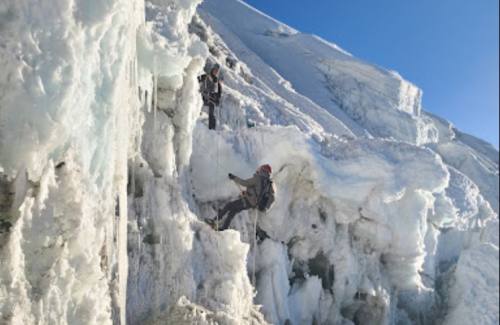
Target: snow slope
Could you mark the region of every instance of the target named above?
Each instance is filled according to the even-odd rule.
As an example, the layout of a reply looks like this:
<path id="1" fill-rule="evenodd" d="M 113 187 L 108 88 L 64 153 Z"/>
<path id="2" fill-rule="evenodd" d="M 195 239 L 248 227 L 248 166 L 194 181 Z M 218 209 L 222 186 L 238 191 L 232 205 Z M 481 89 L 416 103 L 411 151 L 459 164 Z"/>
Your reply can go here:
<path id="1" fill-rule="evenodd" d="M 450 123 L 421 110 L 422 91 L 395 73 L 372 65 L 315 36 L 302 34 L 237 0 L 208 0 L 100 1 L 58 0 L 46 5 L 32 0 L 9 0 L 0 5 L 0 122 L 0 324 L 451 324 L 498 324 L 498 153 L 489 144 L 456 130 Z M 273 165 L 278 201 L 266 214 L 246 210 L 234 219 L 231 230 L 216 233 L 201 220 L 214 217 L 216 210 L 241 191 L 226 178 L 229 171 L 247 178 L 262 162 Z M 223 65 L 224 89 L 217 130 L 209 132 L 196 78 L 214 61 Z"/>
<path id="2" fill-rule="evenodd" d="M 386 70 L 358 60 L 335 45 L 327 42 L 314 35 L 303 34 L 258 12 L 241 1 L 225 0 L 209 0 L 202 4 L 201 14 L 217 34 L 222 36 L 231 50 L 255 71 L 265 70 L 261 63 L 272 69 L 290 83 L 290 87 L 300 94 L 305 96 L 340 120 L 357 135 L 370 134 L 376 137 L 390 138 L 422 145 L 428 144 L 444 158 L 447 163 L 463 171 L 477 183 L 495 211 L 498 212 L 498 153 L 491 145 L 455 130 L 450 123 L 422 111 L 421 104 L 422 91 L 403 79 L 395 72 Z M 307 109 L 306 113 L 319 122 L 321 118 Z M 266 78 L 267 86 L 272 87 L 273 81 Z M 287 98 L 290 93 L 278 92 L 282 97 Z M 300 109 L 305 109 L 299 104 Z"/>
<path id="3" fill-rule="evenodd" d="M 213 61 L 228 63 L 224 75 L 228 95 L 221 111 L 230 128 L 236 129 L 237 138 L 232 140 L 224 135 L 224 143 L 231 143 L 240 158 L 228 158 L 227 144 L 217 143 L 223 161 L 210 169 L 219 171 L 221 166 L 230 166 L 232 171 L 244 173 L 234 161 L 253 161 L 245 170 L 264 162 L 270 162 L 281 171 L 297 164 L 300 177 L 294 181 L 305 189 L 303 203 L 291 184 L 280 175 L 275 180 L 279 188 L 285 192 L 271 212 L 259 218 L 260 225 L 278 246 L 263 251 L 262 255 L 272 254 L 271 264 L 258 271 L 268 275 L 257 278 L 257 302 L 262 304 L 265 316 L 274 323 L 284 323 L 287 319 L 300 323 L 309 323 L 313 317 L 327 323 L 340 322 L 340 314 L 358 323 L 376 313 L 380 323 L 404 322 L 407 316 L 412 323 L 425 323 L 446 318 L 449 296 L 458 296 L 457 290 L 446 291 L 440 285 L 460 258 L 462 250 L 469 251 L 473 234 L 481 231 L 498 210 L 498 153 L 490 145 L 458 131 L 445 121 L 422 111 L 420 104 L 421 91 L 403 79 L 396 73 L 372 66 L 353 57 L 338 47 L 312 35 L 305 35 L 264 15 L 240 1 L 208 0 L 201 5 L 199 13 L 208 31 L 198 32 L 210 47 Z M 312 135 L 311 141 L 321 148 L 315 151 L 303 148 L 290 134 L 266 140 L 265 129 L 258 130 L 255 140 L 243 140 L 247 135 L 226 111 L 238 111 L 238 116 L 247 115 L 254 110 L 261 110 L 268 119 L 263 121 L 269 125 L 290 125 L 260 100 L 248 89 L 255 87 L 268 89 L 283 102 L 282 106 L 294 106 L 318 123 L 307 129 L 296 123 L 301 130 Z M 312 275 L 306 265 L 327 254 L 326 269 L 334 268 L 333 295 L 321 289 L 311 296 L 310 286 L 294 280 L 297 272 Z M 320 207 L 326 202 L 333 207 L 334 224 L 347 224 L 348 236 L 334 236 L 325 243 L 318 239 L 318 233 L 336 234 L 335 227 L 323 225 L 316 219 L 309 223 L 307 217 Z M 317 301 L 309 316 L 294 314 L 299 307 L 292 302 L 302 289 L 308 302 Z M 197 197 L 204 201 L 221 199 L 208 190 L 214 180 L 199 181 L 202 175 L 196 175 L 195 190 L 211 195 L 204 197 L 200 192 Z M 352 135 L 342 134 L 339 129 L 326 128 L 324 116 L 319 111 L 328 112 L 351 130 Z M 370 288 L 378 288 L 373 301 L 356 301 L 357 291 L 367 285 L 362 276 L 369 276 Z M 498 290 L 484 291 L 489 303 L 490 320 L 498 320 Z M 421 149 L 439 157 L 436 165 L 431 164 L 426 167 Z M 299 101 L 300 97 L 306 97 L 323 110 L 314 111 Z M 342 269 L 342 263 L 334 258 L 342 260 L 349 254 L 354 262 Z M 339 299 L 339 293 L 347 290 L 341 283 L 352 283 L 351 292 Z M 357 244 L 373 255 L 369 258 L 354 250 Z M 222 184 L 217 185 L 226 196 L 236 195 Z M 494 245 L 489 257 L 498 260 L 498 245 Z M 200 161 L 210 144 L 201 144 Z M 360 271 L 355 265 L 365 265 L 368 258 L 370 268 Z M 319 173 L 319 179 L 306 179 L 309 173 Z M 444 169 L 443 175 L 426 175 L 425 171 L 437 172 Z M 423 181 L 418 185 L 410 185 L 405 179 Z M 334 160 L 313 164 L 318 157 Z M 226 169 L 216 174 L 216 179 L 223 179 Z M 499 281 L 490 275 L 486 276 L 493 285 Z M 361 277 L 356 281 L 348 277 L 354 273 Z M 336 164 L 337 160 L 344 162 L 347 170 Z M 328 180 L 328 186 L 320 185 L 322 179 Z M 205 191 L 199 191 L 201 184 L 207 184 Z M 336 309 L 327 303 L 336 300 Z M 209 165 L 217 157 L 202 162 Z M 243 233 L 250 231 L 243 226 L 239 230 Z M 295 213 L 300 224 L 294 226 Z M 294 248 L 298 239 L 301 248 Z M 398 152 L 396 159 L 390 151 Z M 368 140 L 374 137 L 387 140 Z M 475 272 L 463 271 L 470 276 Z M 376 158 L 367 153 L 376 153 Z"/>
<path id="4" fill-rule="evenodd" d="M 339 48 L 315 36 L 300 33 L 263 15 L 256 15 L 254 10 L 241 2 L 230 1 L 206 1 L 201 8 L 223 24 L 251 50 L 285 79 L 289 81 L 297 92 L 304 95 L 339 119 L 352 129 L 358 129 L 355 125 L 360 125 L 375 136 L 391 137 L 415 143 L 429 141 L 426 134 L 415 126 L 425 123 L 419 120 L 421 91 L 403 79 L 396 73 L 381 69 L 358 60 Z"/>

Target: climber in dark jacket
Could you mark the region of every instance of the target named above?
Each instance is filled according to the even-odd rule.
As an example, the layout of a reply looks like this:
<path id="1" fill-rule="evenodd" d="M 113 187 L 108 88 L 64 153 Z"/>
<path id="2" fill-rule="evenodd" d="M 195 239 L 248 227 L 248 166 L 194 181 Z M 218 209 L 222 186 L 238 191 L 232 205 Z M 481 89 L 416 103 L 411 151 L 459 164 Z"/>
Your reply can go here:
<path id="1" fill-rule="evenodd" d="M 252 177 L 248 179 L 242 179 L 230 173 L 228 177 L 236 183 L 247 188 L 241 193 L 240 197 L 236 200 L 228 203 L 223 209 L 219 211 L 217 218 L 218 220 L 222 220 L 227 213 L 228 215 L 223 224 L 219 229 L 220 230 L 228 229 L 232 221 L 236 214 L 244 210 L 253 209 L 257 208 L 259 204 L 259 199 L 263 193 L 265 182 L 270 182 L 270 187 L 266 190 L 272 192 L 270 196 L 270 200 L 266 202 L 264 209 L 268 209 L 274 201 L 274 186 L 270 180 L 272 170 L 271 166 L 266 164 L 259 167 Z"/>
<path id="2" fill-rule="evenodd" d="M 220 67 L 218 64 L 214 64 L 209 73 L 201 75 L 198 79 L 200 83 L 200 91 L 202 95 L 204 105 L 209 107 L 209 129 L 213 130 L 216 128 L 215 107 L 219 105 L 222 92 L 221 81 L 220 83 L 219 76 Z"/>

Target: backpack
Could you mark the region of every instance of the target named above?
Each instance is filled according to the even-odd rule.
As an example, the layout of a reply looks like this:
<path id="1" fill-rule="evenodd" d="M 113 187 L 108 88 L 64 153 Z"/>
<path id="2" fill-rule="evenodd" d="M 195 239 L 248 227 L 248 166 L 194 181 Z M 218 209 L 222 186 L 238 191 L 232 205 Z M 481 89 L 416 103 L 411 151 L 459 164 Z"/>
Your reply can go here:
<path id="1" fill-rule="evenodd" d="M 257 205 L 258 210 L 262 212 L 269 210 L 275 200 L 275 191 L 273 181 L 268 177 L 262 177 L 260 194 L 258 198 Z"/>

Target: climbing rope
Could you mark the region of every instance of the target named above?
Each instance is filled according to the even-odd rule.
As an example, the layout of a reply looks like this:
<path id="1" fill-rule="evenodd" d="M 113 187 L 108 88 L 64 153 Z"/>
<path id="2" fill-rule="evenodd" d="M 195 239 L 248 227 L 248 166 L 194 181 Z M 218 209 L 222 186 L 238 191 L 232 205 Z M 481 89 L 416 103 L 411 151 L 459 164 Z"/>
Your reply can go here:
<path id="1" fill-rule="evenodd" d="M 217 130 L 215 128 L 214 132 L 216 132 L 216 173 L 215 182 L 217 182 L 217 178 L 219 175 L 219 154 L 220 156 L 219 147 L 219 138 Z M 219 226 L 220 221 L 219 212 L 219 208 L 217 205 L 217 209 L 216 214 L 217 212 L 216 221 L 216 231 L 218 232 L 220 227 Z M 218 192 L 219 192 L 220 188 L 217 188 Z"/>
<path id="2" fill-rule="evenodd" d="M 216 125 L 218 124 L 220 128 L 220 126 L 222 122 L 222 116 L 220 106 L 220 98 L 219 100 L 219 104 L 216 106 L 214 108 L 215 111 L 214 112 L 216 119 Z M 217 125 L 216 128 L 217 130 Z"/>
<path id="3" fill-rule="evenodd" d="M 255 215 L 254 222 L 254 231 L 253 236 L 254 240 L 253 255 L 252 280 L 252 284 L 256 287 L 256 280 L 255 276 L 256 270 L 255 271 L 256 265 L 256 256 L 257 246 L 256 231 L 258 216 L 258 212 L 256 211 L 254 215 Z"/>
<path id="4" fill-rule="evenodd" d="M 252 279 L 251 281 L 254 286 L 256 286 L 255 272 L 256 260 L 257 240 L 257 232 L 256 227 L 257 229 L 257 223 L 259 215 L 259 214 L 258 210 L 253 213 L 254 217 L 253 224 L 253 244 L 252 271 Z M 243 189 L 238 183 L 234 183 L 238 188 L 240 192 L 240 194 L 243 190 Z"/>

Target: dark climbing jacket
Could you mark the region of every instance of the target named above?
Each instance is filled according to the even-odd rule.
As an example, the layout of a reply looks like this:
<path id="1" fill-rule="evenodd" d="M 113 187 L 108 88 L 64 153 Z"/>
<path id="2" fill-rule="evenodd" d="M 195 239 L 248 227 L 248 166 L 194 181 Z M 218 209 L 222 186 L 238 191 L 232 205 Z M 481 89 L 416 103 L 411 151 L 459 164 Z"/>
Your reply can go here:
<path id="1" fill-rule="evenodd" d="M 274 183 L 272 181 L 269 174 L 262 171 L 258 171 L 251 178 L 247 179 L 242 179 L 236 176 L 233 179 L 236 183 L 246 187 L 246 191 L 242 192 L 242 196 L 246 201 L 252 208 L 257 208 L 261 211 L 265 211 L 269 209 L 275 199 L 274 195 L 275 193 Z"/>
<path id="2" fill-rule="evenodd" d="M 200 83 L 200 92 L 201 92 L 204 104 L 208 106 L 212 104 L 218 106 L 221 98 L 222 90 L 221 84 L 219 78 L 210 74 L 204 74 L 197 78 Z"/>
<path id="3" fill-rule="evenodd" d="M 275 191 L 274 184 L 270 177 L 267 177 L 262 181 L 261 186 L 261 190 L 258 199 L 257 207 L 259 211 L 265 212 L 266 211 L 271 207 L 275 200 Z"/>

